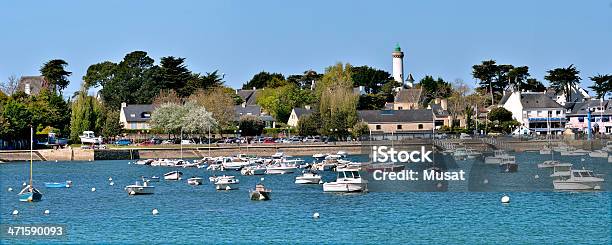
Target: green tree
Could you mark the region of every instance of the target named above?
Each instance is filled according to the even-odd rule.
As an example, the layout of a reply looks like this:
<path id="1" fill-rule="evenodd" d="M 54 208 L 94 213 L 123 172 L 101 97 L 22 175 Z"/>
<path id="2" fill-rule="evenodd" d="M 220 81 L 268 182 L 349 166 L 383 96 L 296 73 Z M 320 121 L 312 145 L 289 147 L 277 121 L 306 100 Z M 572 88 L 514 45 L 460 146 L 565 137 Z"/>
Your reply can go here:
<path id="1" fill-rule="evenodd" d="M 525 84 L 520 87 L 523 89 L 529 91 L 538 92 L 542 92 L 546 91 L 546 88 L 541 82 L 534 78 L 528 78 Z"/>
<path id="2" fill-rule="evenodd" d="M 446 82 L 442 78 L 438 78 L 436 81 L 432 76 L 426 76 L 422 79 L 421 79 L 418 85 L 423 89 L 423 100 L 424 104 L 428 104 L 432 100 L 436 98 L 447 98 L 451 96 L 452 91 L 452 87 L 450 83 Z"/>
<path id="3" fill-rule="evenodd" d="M 253 77 L 250 81 L 243 85 L 242 89 L 263 88 L 265 88 L 269 86 L 272 82 L 278 83 L 278 81 L 285 81 L 285 77 L 282 74 L 278 73 L 270 73 L 263 71 L 259 73 L 253 76 Z"/>
<path id="4" fill-rule="evenodd" d="M 205 90 L 198 90 L 190 96 L 188 100 L 192 101 L 205 108 L 208 112 L 212 113 L 212 116 L 216 123 L 214 125 L 212 129 L 222 134 L 223 129 L 230 127 L 235 120 L 234 95 L 235 95 L 234 91 L 225 87 L 216 87 Z"/>
<path id="5" fill-rule="evenodd" d="M 496 107 L 489 112 L 488 118 L 492 121 L 497 121 L 501 122 L 510 121 L 512 120 L 512 113 L 506 109 L 502 107 Z"/>
<path id="6" fill-rule="evenodd" d="M 263 121 L 258 117 L 253 115 L 244 115 L 240 117 L 239 124 L 238 126 L 241 131 L 241 135 L 244 136 L 256 136 L 261 135 L 265 126 Z"/>
<path id="7" fill-rule="evenodd" d="M 367 93 L 379 93 L 382 86 L 387 83 L 394 80 L 389 73 L 385 71 L 376 69 L 368 66 L 359 66 L 357 67 L 351 67 L 351 77 L 354 83 L 354 86 L 364 86 Z"/>
<path id="8" fill-rule="evenodd" d="M 319 111 L 323 125 L 323 134 L 332 135 L 338 137 L 343 137 L 348 135 L 348 129 L 354 125 L 357 119 L 357 113 L 356 109 L 358 100 L 358 96 L 353 91 L 353 84 L 350 64 L 343 65 L 342 63 L 338 63 L 327 68 L 320 84 L 316 89 L 317 95 L 319 99 Z"/>
<path id="9" fill-rule="evenodd" d="M 507 75 L 510 84 L 521 90 L 528 90 L 527 87 L 527 80 L 530 75 L 528 66 L 520 66 L 518 67 L 514 67 L 509 70 Z"/>
<path id="10" fill-rule="evenodd" d="M 257 100 L 257 104 L 261 106 L 266 111 L 272 115 L 278 122 L 287 122 L 293 108 L 296 107 L 302 107 L 311 103 L 314 102 L 314 93 L 310 90 L 302 90 L 293 84 L 287 84 L 287 85 L 280 87 L 262 90 L 258 95 Z"/>
<path id="11" fill-rule="evenodd" d="M 287 81 L 288 83 L 292 83 L 298 86 L 299 88 L 304 89 L 310 89 L 313 82 L 316 84 L 317 83 L 321 80 L 323 74 L 319 74 L 315 71 L 311 70 L 306 70 L 308 71 L 304 71 L 302 75 L 292 75 L 287 77 Z"/>
<path id="12" fill-rule="evenodd" d="M 26 105 L 14 99 L 10 98 L 4 104 L 2 108 L 2 112 L 0 120 L 2 128 L 0 131 L 1 139 L 11 140 L 29 138 L 30 125 L 35 124 L 33 121 L 32 113 L 27 109 Z"/>
<path id="13" fill-rule="evenodd" d="M 474 78 L 480 80 L 479 84 L 481 88 L 486 88 L 490 94 L 491 98 L 491 104 L 494 104 L 494 93 L 493 80 L 496 75 L 497 69 L 497 63 L 493 60 L 488 60 L 486 61 L 482 61 L 480 65 L 475 65 L 471 68 L 473 68 L 472 74 Z"/>
<path id="14" fill-rule="evenodd" d="M 120 115 L 119 116 L 119 111 L 111 110 L 106 110 L 104 118 L 105 119 L 104 124 L 102 128 L 102 135 L 106 137 L 114 137 L 119 135 L 122 133 L 124 125 L 119 121 Z"/>
<path id="15" fill-rule="evenodd" d="M 571 91 L 576 88 L 576 84 L 580 83 L 581 78 L 579 76 L 579 72 L 573 64 L 565 68 L 558 68 L 551 70 L 547 71 L 548 75 L 545 76 L 545 79 L 549 81 L 551 86 L 557 93 L 561 92 L 565 93 L 566 101 L 571 101 Z"/>
<path id="16" fill-rule="evenodd" d="M 367 123 L 363 122 L 358 122 L 353 126 L 352 131 L 353 137 L 356 139 L 360 139 L 364 136 L 369 134 L 369 130 L 370 131 Z"/>
<path id="17" fill-rule="evenodd" d="M 322 126 L 319 114 L 315 112 L 311 113 L 313 114 L 303 116 L 298 122 L 297 128 L 299 136 L 310 136 L 319 135 L 321 131 L 319 131 Z"/>
<path id="18" fill-rule="evenodd" d="M 608 94 L 612 93 L 612 75 L 608 74 L 604 75 L 599 74 L 599 75 L 591 77 L 589 79 L 593 81 L 593 85 L 588 88 L 591 88 L 596 94 L 598 99 L 599 98 L 605 98 Z"/>
<path id="19" fill-rule="evenodd" d="M 73 72 L 66 71 L 65 68 L 68 64 L 66 61 L 59 59 L 55 59 L 47 62 L 40 68 L 40 71 L 47 81 L 54 89 L 58 89 L 61 94 L 64 89 L 68 86 L 69 82 L 68 78 Z"/>
<path id="20" fill-rule="evenodd" d="M 80 142 L 79 135 L 84 131 L 90 130 L 94 132 L 98 130 L 100 126 L 98 122 L 98 118 L 100 111 L 100 106 L 95 98 L 87 94 L 87 89 L 83 86 L 80 92 L 72 104 L 72 110 L 70 124 L 70 138 L 72 142 Z"/>
<path id="21" fill-rule="evenodd" d="M 357 107 L 358 110 L 379 110 L 384 108 L 386 101 L 387 97 L 382 94 L 367 94 L 359 96 L 359 99 Z"/>

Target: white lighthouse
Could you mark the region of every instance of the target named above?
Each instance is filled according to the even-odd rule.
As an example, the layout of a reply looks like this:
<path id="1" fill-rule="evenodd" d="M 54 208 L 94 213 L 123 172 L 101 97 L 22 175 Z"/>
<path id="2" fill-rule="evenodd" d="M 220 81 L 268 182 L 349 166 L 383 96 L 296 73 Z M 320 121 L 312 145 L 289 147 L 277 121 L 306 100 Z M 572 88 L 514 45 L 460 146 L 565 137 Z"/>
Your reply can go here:
<path id="1" fill-rule="evenodd" d="M 404 82 L 403 60 L 404 54 L 401 50 L 401 49 L 398 43 L 392 53 L 393 61 L 393 76 L 394 80 L 404 85 L 408 85 Z M 412 87 L 411 84 L 408 86 Z"/>

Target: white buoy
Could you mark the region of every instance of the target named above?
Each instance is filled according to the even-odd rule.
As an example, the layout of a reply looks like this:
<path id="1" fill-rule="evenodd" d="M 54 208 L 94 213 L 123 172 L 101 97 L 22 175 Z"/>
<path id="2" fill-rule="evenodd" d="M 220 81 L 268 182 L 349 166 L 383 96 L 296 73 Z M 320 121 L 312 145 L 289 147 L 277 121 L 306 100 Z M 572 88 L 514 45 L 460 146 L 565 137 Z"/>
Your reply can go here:
<path id="1" fill-rule="evenodd" d="M 19 211 L 17 210 L 13 210 L 12 215 L 18 215 L 19 213 Z"/>
<path id="2" fill-rule="evenodd" d="M 24 183 L 23 181 L 22 186 L 26 186 L 27 185 L 25 181 Z"/>
<path id="3" fill-rule="evenodd" d="M 110 182 L 109 185 L 112 186 L 114 185 L 114 182 Z"/>
<path id="4" fill-rule="evenodd" d="M 113 180 L 112 177 L 109 177 L 108 180 L 111 181 Z"/>
<path id="5" fill-rule="evenodd" d="M 505 204 L 510 202 L 510 197 L 506 195 L 505 195 L 501 198 L 501 202 Z"/>
<path id="6" fill-rule="evenodd" d="M 90 191 L 95 192 L 96 190 L 96 188 L 94 187 L 90 189 L 92 190 Z"/>
<path id="7" fill-rule="evenodd" d="M 486 179 L 482 182 L 485 184 L 488 184 L 489 180 L 488 182 L 488 179 Z"/>
<path id="8" fill-rule="evenodd" d="M 534 177 L 535 179 L 539 179 L 539 175 L 536 174 Z"/>
<path id="9" fill-rule="evenodd" d="M 585 159 L 586 158 L 581 158 L 581 162 L 582 160 L 584 163 Z"/>
<path id="10" fill-rule="evenodd" d="M 91 160 L 93 159 L 88 159 L 89 162 L 93 161 Z"/>
<path id="11" fill-rule="evenodd" d="M 265 178 L 263 177 L 259 180 L 264 181 Z"/>
<path id="12" fill-rule="evenodd" d="M 159 213 L 157 209 L 155 207 L 152 211 L 153 216 L 154 215 L 158 215 Z"/>
<path id="13" fill-rule="evenodd" d="M 46 215 L 50 214 L 50 211 L 48 209 L 44 211 L 45 216 Z"/>
<path id="14" fill-rule="evenodd" d="M 313 215 L 313 218 L 318 219 L 320 216 L 321 215 L 317 212 L 316 211 Z"/>
<path id="15" fill-rule="evenodd" d="M 55 160 L 56 164 L 58 161 L 59 160 Z"/>
<path id="16" fill-rule="evenodd" d="M 9 192 L 12 192 L 13 190 L 10 186 L 8 189 Z"/>
<path id="17" fill-rule="evenodd" d="M 437 187 L 438 188 L 442 188 L 443 186 L 444 185 L 440 182 L 438 182 Z"/>

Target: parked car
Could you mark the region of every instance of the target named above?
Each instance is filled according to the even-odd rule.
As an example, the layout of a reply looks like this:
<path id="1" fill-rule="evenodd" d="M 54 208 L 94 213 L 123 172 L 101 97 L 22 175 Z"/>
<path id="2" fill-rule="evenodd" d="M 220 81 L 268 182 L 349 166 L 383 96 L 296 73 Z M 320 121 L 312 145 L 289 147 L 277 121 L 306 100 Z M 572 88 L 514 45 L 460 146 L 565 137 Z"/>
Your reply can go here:
<path id="1" fill-rule="evenodd" d="M 275 143 L 275 140 L 273 138 L 269 137 L 268 137 L 266 138 L 265 138 L 263 143 L 272 144 L 270 143 Z"/>
<path id="2" fill-rule="evenodd" d="M 164 145 L 170 144 L 174 144 L 175 143 L 171 140 L 164 140 L 160 143 Z"/>
<path id="3" fill-rule="evenodd" d="M 186 140 L 181 140 L 181 144 L 184 145 L 192 145 L 196 143 L 192 140 L 188 140 L 188 139 Z"/>
<path id="4" fill-rule="evenodd" d="M 321 142 L 321 140 L 320 136 L 309 136 L 305 138 L 304 138 L 303 142 Z"/>
<path id="5" fill-rule="evenodd" d="M 122 139 L 115 141 L 115 145 L 120 146 L 127 146 L 132 144 L 131 140 L 127 139 Z"/>
<path id="6" fill-rule="evenodd" d="M 463 133 L 461 133 L 459 138 L 462 139 L 472 139 L 472 138 L 469 134 Z"/>

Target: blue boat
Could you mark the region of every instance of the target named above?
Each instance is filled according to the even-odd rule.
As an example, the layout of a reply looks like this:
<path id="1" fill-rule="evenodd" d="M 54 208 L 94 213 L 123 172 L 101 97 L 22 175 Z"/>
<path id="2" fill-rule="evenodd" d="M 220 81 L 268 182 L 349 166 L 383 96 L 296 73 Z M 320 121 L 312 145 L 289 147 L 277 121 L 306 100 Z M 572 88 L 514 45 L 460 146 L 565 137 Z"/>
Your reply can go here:
<path id="1" fill-rule="evenodd" d="M 30 186 L 31 185 L 27 185 L 18 195 L 19 199 L 19 201 L 24 202 L 33 202 L 40 201 L 42 198 L 42 193 L 35 188 Z"/>
<path id="2" fill-rule="evenodd" d="M 72 181 L 66 181 L 64 182 L 45 182 L 45 187 L 50 188 L 70 188 L 72 185 Z"/>

